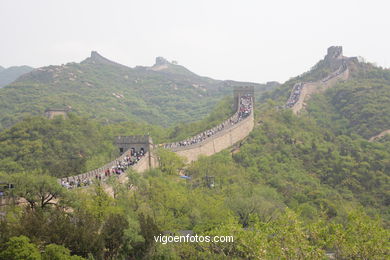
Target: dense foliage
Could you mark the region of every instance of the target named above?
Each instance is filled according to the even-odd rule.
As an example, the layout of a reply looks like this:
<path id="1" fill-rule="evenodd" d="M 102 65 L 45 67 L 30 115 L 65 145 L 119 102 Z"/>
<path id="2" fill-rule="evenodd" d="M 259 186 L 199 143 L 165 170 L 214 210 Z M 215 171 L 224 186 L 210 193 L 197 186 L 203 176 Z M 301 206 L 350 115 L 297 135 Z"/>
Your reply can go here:
<path id="1" fill-rule="evenodd" d="M 253 173 L 253 179 L 267 184 L 275 188 L 285 196 L 285 202 L 291 209 L 298 205 L 306 215 L 316 214 L 320 208 L 327 210 L 329 216 L 343 215 L 343 210 L 361 205 L 372 215 L 381 214 L 389 225 L 390 217 L 388 210 L 390 194 L 390 142 L 371 143 L 359 136 L 336 135 L 329 130 L 320 127 L 311 119 L 293 116 L 289 110 L 281 113 L 270 112 L 262 115 L 264 123 L 252 133 L 248 141 L 234 157 L 238 162 Z"/>
<path id="2" fill-rule="evenodd" d="M 53 176 L 71 175 L 98 165 L 115 156 L 113 137 L 119 135 L 150 134 L 156 143 L 169 142 L 193 135 L 219 123 L 231 114 L 231 99 L 224 99 L 207 118 L 201 121 L 168 129 L 143 123 L 127 122 L 103 125 L 99 120 L 87 120 L 71 114 L 68 119 L 47 120 L 39 117 L 29 118 L 0 133 L 0 182 L 14 184 L 11 188 L 3 189 L 8 200 L 4 217 L 0 219 L 0 259 L 243 259 L 372 259 L 384 259 L 389 254 L 390 242 L 390 137 L 377 142 L 368 142 L 367 137 L 389 127 L 389 72 L 368 66 L 353 71 L 352 79 L 312 99 L 307 113 L 297 117 L 289 110 L 280 109 L 291 85 L 300 80 L 314 80 L 328 73 L 326 65 L 320 62 L 311 72 L 291 80 L 266 96 L 269 102 L 263 102 L 256 112 L 256 127 L 240 145 L 189 164 L 174 153 L 161 148 L 157 150 L 161 167 L 142 173 L 127 170 L 127 179 L 121 184 L 114 176 L 105 183 L 97 182 L 86 188 L 67 190 L 60 185 Z M 189 231 L 200 235 L 221 236 L 234 236 L 234 243 L 157 243 L 154 236 L 162 234 L 182 234 Z M 190 73 L 182 67 L 170 67 L 165 73 L 173 73 L 185 78 Z M 90 63 L 90 60 L 81 64 L 74 64 L 61 69 L 78 66 L 92 68 L 112 65 Z M 136 73 L 149 73 L 148 68 L 138 68 Z M 123 66 L 119 66 L 115 71 L 129 70 Z"/>
<path id="3" fill-rule="evenodd" d="M 390 128 L 390 70 L 385 70 L 369 66 L 365 66 L 366 70 L 359 70 L 353 75 L 352 79 L 338 84 L 325 93 L 317 95 L 313 98 L 309 104 L 308 110 L 310 115 L 318 119 L 322 126 L 332 128 L 335 132 L 344 134 L 355 133 L 368 138 Z"/>
<path id="4" fill-rule="evenodd" d="M 10 128 L 0 133 L 0 170 L 7 173 L 26 172 L 36 171 L 58 177 L 76 175 L 99 167 L 112 160 L 118 156 L 118 151 L 114 144 L 115 136 L 138 135 L 151 135 L 156 144 L 178 140 L 188 136 L 194 135 L 222 122 L 232 114 L 231 98 L 224 98 L 214 109 L 209 116 L 202 120 L 188 125 L 182 124 L 169 129 L 144 123 L 132 122 L 124 122 L 115 124 L 103 125 L 95 120 L 89 120 L 71 113 L 68 118 L 56 117 L 53 121 L 42 117 L 29 117 Z"/>
<path id="5" fill-rule="evenodd" d="M 69 175 L 69 173 L 82 173 L 92 166 L 97 163 L 101 164 L 104 159 L 107 161 L 114 156 L 110 155 L 114 151 L 112 141 L 108 133 L 100 125 L 95 122 L 85 120 L 81 118 L 70 115 L 69 119 L 65 120 L 60 117 L 53 120 L 48 120 L 41 117 L 35 117 L 29 118 L 19 123 L 10 129 L 0 133 L 0 171 L 8 173 L 27 171 L 36 171 L 59 177 Z"/>

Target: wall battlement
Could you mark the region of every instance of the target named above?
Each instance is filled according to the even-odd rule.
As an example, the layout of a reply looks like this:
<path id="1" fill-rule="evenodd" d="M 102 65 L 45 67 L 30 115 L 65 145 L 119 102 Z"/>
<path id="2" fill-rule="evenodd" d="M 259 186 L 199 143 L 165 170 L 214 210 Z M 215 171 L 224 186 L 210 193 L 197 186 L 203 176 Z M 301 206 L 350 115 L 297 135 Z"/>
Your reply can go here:
<path id="1" fill-rule="evenodd" d="M 172 151 L 181 156 L 185 157 L 190 162 L 195 161 L 202 155 L 209 156 L 219 152 L 231 146 L 247 137 L 254 127 L 254 117 L 253 112 L 248 117 L 234 125 L 229 128 L 225 129 L 211 137 L 200 143 L 196 144 L 186 147 L 181 147 L 173 148 Z"/>
<path id="2" fill-rule="evenodd" d="M 254 116 L 253 109 L 254 91 L 253 87 L 240 87 L 234 89 L 234 95 L 236 110 L 237 112 L 230 118 L 227 121 L 233 118 L 237 118 L 240 108 L 239 106 L 240 98 L 244 96 L 249 96 L 248 100 L 251 100 L 251 113 L 240 121 L 226 127 L 213 135 L 198 143 L 182 147 L 169 148 L 175 153 L 188 159 L 189 162 L 197 160 L 200 155 L 204 155 L 209 156 L 221 151 L 231 146 L 247 137 L 254 127 Z M 99 176 L 103 178 L 106 170 L 116 165 L 126 157 L 133 147 L 136 151 L 142 148 L 147 153 L 134 165 L 130 167 L 139 173 L 158 166 L 158 159 L 155 155 L 154 150 L 155 147 L 150 136 L 118 136 L 115 142 L 119 149 L 121 155 L 116 159 L 97 169 L 75 176 L 66 177 L 58 180 L 60 182 L 66 180 L 67 182 L 71 181 L 75 182 L 79 180 L 89 180 L 97 178 Z M 121 180 L 126 177 L 120 176 Z"/>
<path id="3" fill-rule="evenodd" d="M 177 154 L 186 158 L 190 162 L 197 160 L 201 155 L 210 156 L 232 146 L 236 143 L 244 139 L 254 129 L 254 116 L 253 111 L 254 103 L 254 89 L 252 85 L 248 87 L 238 87 L 234 88 L 234 106 L 236 113 L 222 124 L 224 126 L 222 130 L 220 130 L 211 136 L 200 142 L 185 146 L 172 147 L 171 150 Z M 229 121 L 234 122 L 240 112 L 240 101 L 241 97 L 250 97 L 251 109 L 249 116 L 231 125 Z"/>

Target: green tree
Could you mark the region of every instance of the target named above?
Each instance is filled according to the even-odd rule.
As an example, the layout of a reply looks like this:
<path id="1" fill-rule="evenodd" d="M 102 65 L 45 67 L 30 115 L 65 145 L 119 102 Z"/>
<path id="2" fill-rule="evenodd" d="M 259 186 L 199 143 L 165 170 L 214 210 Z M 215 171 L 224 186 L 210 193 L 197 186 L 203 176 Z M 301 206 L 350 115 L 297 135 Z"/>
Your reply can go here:
<path id="1" fill-rule="evenodd" d="M 178 174 L 179 170 L 183 168 L 185 164 L 185 158 L 180 156 L 173 152 L 172 151 L 160 148 L 157 152 L 159 158 L 160 168 L 163 172 L 169 174 L 169 175 Z"/>
<path id="2" fill-rule="evenodd" d="M 372 219 L 360 212 L 354 211 L 354 212 L 349 213 L 345 226 L 340 224 L 334 227 L 334 232 L 335 236 L 334 245 L 337 257 L 343 259 L 385 259 L 384 257 L 390 255 L 390 231 L 383 228 L 379 219 Z"/>
<path id="3" fill-rule="evenodd" d="M 128 228 L 129 224 L 126 218 L 119 214 L 110 214 L 105 222 L 103 226 L 102 232 L 102 236 L 105 242 L 106 254 L 107 259 L 113 259 L 117 256 L 120 249 L 123 245 L 125 236 L 125 230 Z"/>
<path id="4" fill-rule="evenodd" d="M 46 246 L 45 249 L 44 253 L 42 255 L 42 260 L 82 260 L 86 258 L 74 255 L 72 257 L 70 254 L 70 250 L 64 247 L 64 246 L 54 244 L 50 244 Z"/>
<path id="5" fill-rule="evenodd" d="M 39 260 L 41 259 L 41 255 L 38 249 L 34 244 L 30 243 L 30 239 L 24 236 L 21 236 L 17 237 L 11 237 L 9 241 L 4 245 L 4 247 L 0 253 L 0 259 L 3 260 Z"/>
<path id="6" fill-rule="evenodd" d="M 10 195 L 16 197 L 17 201 L 20 198 L 25 199 L 28 203 L 31 209 L 40 208 L 44 208 L 48 206 L 56 203 L 55 201 L 63 197 L 66 191 L 58 182 L 56 178 L 46 175 L 42 175 L 34 173 L 19 173 L 10 175 L 7 178 L 8 183 L 13 184 L 14 188 L 10 190 Z"/>

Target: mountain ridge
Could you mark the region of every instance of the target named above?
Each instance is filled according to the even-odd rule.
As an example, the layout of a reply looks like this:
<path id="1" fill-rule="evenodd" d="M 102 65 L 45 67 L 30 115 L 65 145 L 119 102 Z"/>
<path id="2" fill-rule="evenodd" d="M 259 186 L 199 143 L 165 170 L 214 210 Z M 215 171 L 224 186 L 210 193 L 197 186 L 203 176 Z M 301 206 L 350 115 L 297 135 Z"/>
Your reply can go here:
<path id="1" fill-rule="evenodd" d="M 6 68 L 0 66 L 0 88 L 1 88 L 11 83 L 16 80 L 20 76 L 33 70 L 34 68 L 31 67 L 26 65 L 21 65 L 23 66 L 13 66 Z"/>
<path id="2" fill-rule="evenodd" d="M 191 122 L 196 121 L 206 116 L 222 97 L 231 95 L 232 86 L 252 85 L 259 92 L 274 86 L 263 84 L 225 80 L 216 80 L 198 75 L 179 65 L 160 59 L 151 67 L 138 66 L 133 68 L 112 61 L 93 51 L 89 57 L 79 63 L 72 62 L 59 66 L 49 66 L 38 68 L 22 76 L 11 84 L 0 90 L 0 94 L 5 96 L 5 99 L 0 101 L 0 128 L 8 127 L 28 115 L 42 115 L 47 108 L 63 105 L 71 105 L 73 113 L 85 115 L 90 118 L 97 118 L 107 123 L 131 120 L 139 120 L 144 122 L 155 123 L 165 126 L 176 124 L 182 122 Z M 156 70 L 156 66 L 166 65 L 167 68 Z"/>

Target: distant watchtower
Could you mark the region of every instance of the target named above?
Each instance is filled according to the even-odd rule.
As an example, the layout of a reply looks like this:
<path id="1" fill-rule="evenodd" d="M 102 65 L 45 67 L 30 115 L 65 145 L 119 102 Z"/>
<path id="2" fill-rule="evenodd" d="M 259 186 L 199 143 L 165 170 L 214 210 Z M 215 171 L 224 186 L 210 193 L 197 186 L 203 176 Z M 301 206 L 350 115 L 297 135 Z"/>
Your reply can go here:
<path id="1" fill-rule="evenodd" d="M 46 109 L 44 115 L 49 119 L 53 119 L 57 116 L 63 116 L 65 119 L 67 116 L 67 115 L 71 110 L 71 109 L 67 107 L 68 108 L 52 108 Z"/>
<path id="2" fill-rule="evenodd" d="M 116 137 L 116 141 L 115 142 L 119 150 L 120 156 L 124 153 L 129 150 L 133 152 L 139 152 L 142 150 L 148 157 L 148 163 L 149 169 L 156 167 L 158 164 L 158 160 L 154 153 L 154 147 L 153 142 L 151 137 L 147 135 L 142 136 L 140 135 L 136 135 L 134 136 L 120 136 Z"/>
<path id="3" fill-rule="evenodd" d="M 341 59 L 343 56 L 343 50 L 342 46 L 332 46 L 327 49 L 327 53 L 326 57 L 329 59 Z"/>
<path id="4" fill-rule="evenodd" d="M 252 86 L 243 86 L 239 87 L 235 87 L 234 90 L 234 109 L 237 110 L 238 108 L 239 100 L 241 96 L 250 96 L 252 97 L 253 107 L 254 105 L 254 87 Z"/>
<path id="5" fill-rule="evenodd" d="M 142 149 L 145 153 L 151 151 L 153 148 L 153 142 L 151 137 L 146 135 L 144 136 L 138 135 L 134 135 L 136 136 L 120 136 L 116 137 L 116 141 L 115 142 L 119 149 L 119 152 L 121 155 L 128 150 L 132 149 L 136 151 L 140 151 Z"/>

